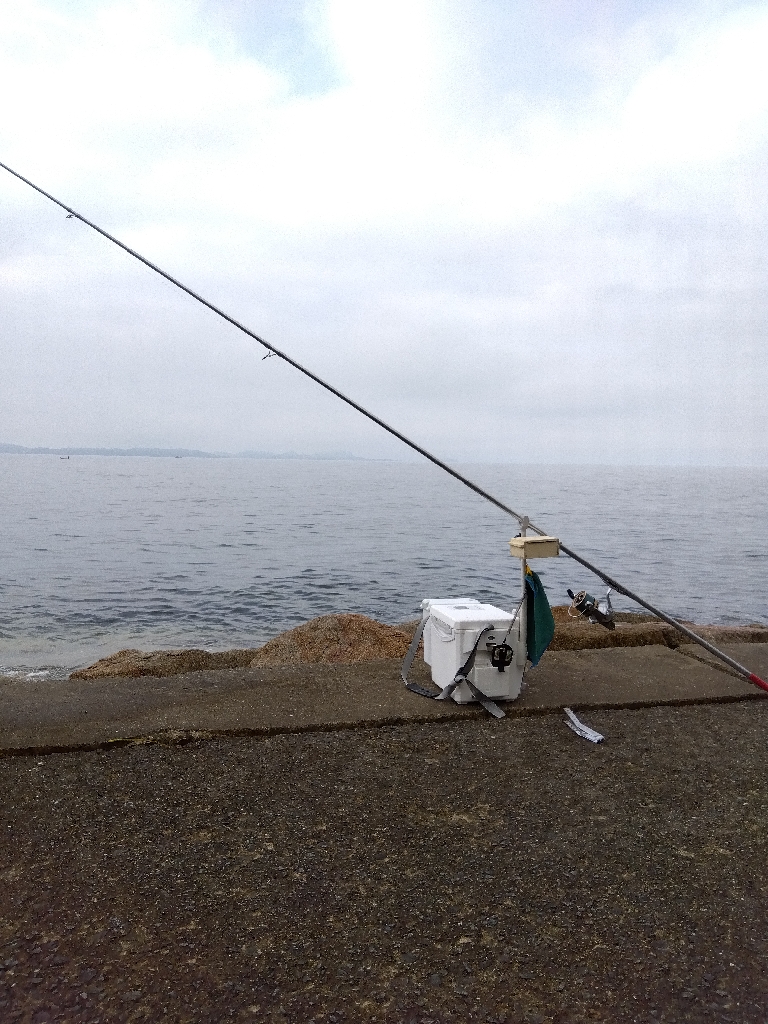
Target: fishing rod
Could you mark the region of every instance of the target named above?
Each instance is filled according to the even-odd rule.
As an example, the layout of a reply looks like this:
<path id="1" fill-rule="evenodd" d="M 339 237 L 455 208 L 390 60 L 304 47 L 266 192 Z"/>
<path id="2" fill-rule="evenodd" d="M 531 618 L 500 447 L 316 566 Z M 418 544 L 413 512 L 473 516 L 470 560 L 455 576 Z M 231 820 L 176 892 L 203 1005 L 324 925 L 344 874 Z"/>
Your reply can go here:
<path id="1" fill-rule="evenodd" d="M 543 537 L 547 533 L 472 481 L 311 371 L 133 249 L 1 161 L 0 167 L 67 212 L 68 218 L 75 218 L 94 230 L 268 350 L 271 355 L 277 356 L 332 394 L 502 511 Z M 562 543 L 559 549 L 590 571 L 615 591 L 638 604 L 728 665 L 751 683 L 768 692 L 768 683 L 680 622 L 619 583 L 603 571 Z"/>

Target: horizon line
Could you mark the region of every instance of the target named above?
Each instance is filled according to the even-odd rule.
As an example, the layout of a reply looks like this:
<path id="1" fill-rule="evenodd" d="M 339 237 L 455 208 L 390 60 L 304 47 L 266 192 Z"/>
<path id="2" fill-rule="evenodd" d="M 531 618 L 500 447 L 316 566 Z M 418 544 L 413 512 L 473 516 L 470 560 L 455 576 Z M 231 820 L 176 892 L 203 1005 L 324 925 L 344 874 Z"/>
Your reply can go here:
<path id="1" fill-rule="evenodd" d="M 403 458 L 357 455 L 349 452 L 303 453 L 294 451 L 274 452 L 259 450 L 247 450 L 232 452 L 182 448 L 144 447 L 76 447 L 26 446 L 0 442 L 0 455 L 45 455 L 72 456 L 231 459 L 280 460 L 393 462 L 414 463 L 423 461 L 415 457 Z M 502 463 L 457 457 L 451 460 L 458 464 L 496 464 L 530 466 L 553 466 L 652 469 L 728 469 L 763 470 L 768 469 L 768 464 L 753 463 L 657 462 L 556 462 L 552 461 L 522 462 L 506 462 Z"/>

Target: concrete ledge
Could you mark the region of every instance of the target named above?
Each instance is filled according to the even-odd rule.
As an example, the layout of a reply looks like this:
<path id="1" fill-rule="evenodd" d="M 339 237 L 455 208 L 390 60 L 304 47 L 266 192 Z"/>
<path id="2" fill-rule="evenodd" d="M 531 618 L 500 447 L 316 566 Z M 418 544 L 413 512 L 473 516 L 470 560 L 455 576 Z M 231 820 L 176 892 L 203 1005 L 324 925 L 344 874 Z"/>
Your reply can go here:
<path id="1" fill-rule="evenodd" d="M 132 742 L 177 742 L 207 736 L 321 731 L 440 720 L 472 720 L 485 714 L 478 707 L 426 700 L 405 690 L 399 677 L 399 661 L 382 661 L 347 665 L 307 665 L 195 672 L 179 676 L 56 681 L 0 679 L 0 754 L 46 752 L 94 748 Z M 765 698 L 765 694 L 694 646 L 673 651 L 663 646 L 549 653 L 527 674 L 527 687 L 519 700 L 504 707 L 508 717 L 551 713 L 562 708 L 624 708 Z M 768 672 L 768 644 L 731 645 L 726 652 L 764 677 Z M 428 681 L 430 671 L 420 662 L 411 670 L 414 680 Z"/>
<path id="2" fill-rule="evenodd" d="M 685 645 L 675 650 L 659 646 L 547 653 L 538 667 L 527 674 L 528 687 L 517 703 L 519 709 L 569 706 L 578 707 L 626 707 L 741 699 L 756 696 L 768 696 L 697 645 Z M 764 678 L 768 672 L 768 644 L 737 644 L 724 648 L 726 653 Z"/>

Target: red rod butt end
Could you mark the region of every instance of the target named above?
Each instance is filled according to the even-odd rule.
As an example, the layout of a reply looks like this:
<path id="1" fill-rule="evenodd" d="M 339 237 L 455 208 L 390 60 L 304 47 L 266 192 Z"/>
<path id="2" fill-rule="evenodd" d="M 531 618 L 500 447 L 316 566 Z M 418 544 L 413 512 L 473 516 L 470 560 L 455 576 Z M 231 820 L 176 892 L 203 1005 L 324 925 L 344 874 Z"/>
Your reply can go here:
<path id="1" fill-rule="evenodd" d="M 768 693 L 768 683 L 761 679 L 760 677 L 753 673 L 748 676 L 750 682 L 759 687 Z"/>

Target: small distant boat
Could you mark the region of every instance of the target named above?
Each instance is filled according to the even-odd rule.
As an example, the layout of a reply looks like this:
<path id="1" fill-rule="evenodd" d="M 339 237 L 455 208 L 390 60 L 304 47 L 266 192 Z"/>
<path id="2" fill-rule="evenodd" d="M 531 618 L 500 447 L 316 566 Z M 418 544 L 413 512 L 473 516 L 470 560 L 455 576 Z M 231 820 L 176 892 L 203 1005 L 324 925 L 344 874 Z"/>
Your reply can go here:
<path id="1" fill-rule="evenodd" d="M 66 456 L 60 456 L 60 459 L 63 460 L 67 460 L 71 457 L 68 455 Z"/>

